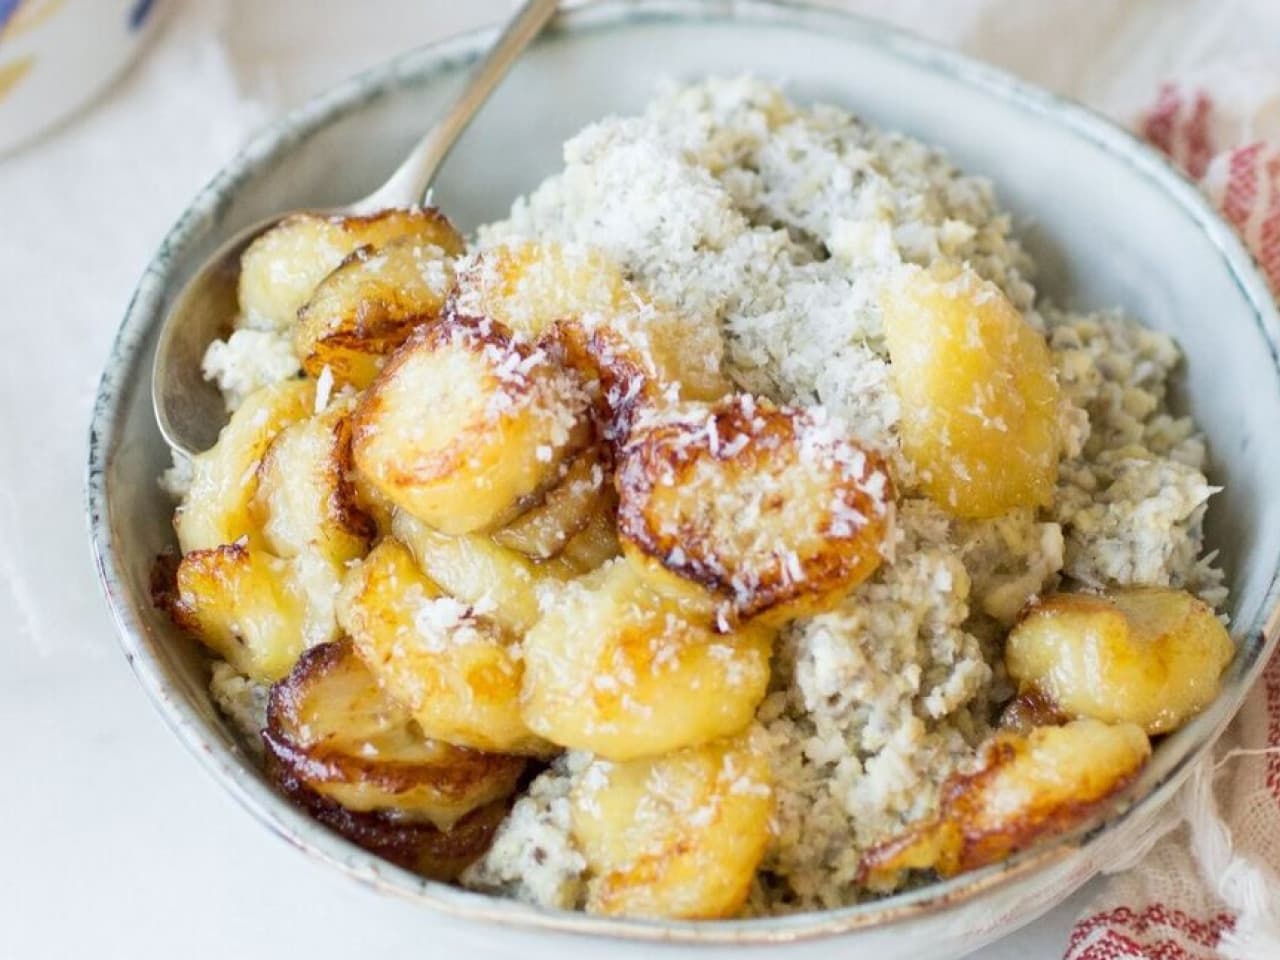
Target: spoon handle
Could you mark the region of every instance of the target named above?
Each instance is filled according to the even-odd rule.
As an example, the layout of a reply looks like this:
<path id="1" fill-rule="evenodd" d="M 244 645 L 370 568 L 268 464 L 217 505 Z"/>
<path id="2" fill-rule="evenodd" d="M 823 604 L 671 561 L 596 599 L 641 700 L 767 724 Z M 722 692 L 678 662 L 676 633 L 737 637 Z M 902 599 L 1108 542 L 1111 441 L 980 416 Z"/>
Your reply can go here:
<path id="1" fill-rule="evenodd" d="M 350 213 L 361 215 L 392 207 L 405 207 L 421 203 L 439 168 L 468 125 L 519 56 L 556 12 L 559 0 L 526 0 L 516 16 L 508 22 L 494 44 L 472 71 L 463 91 L 443 117 L 428 131 L 384 185 L 368 196 L 350 205 Z"/>

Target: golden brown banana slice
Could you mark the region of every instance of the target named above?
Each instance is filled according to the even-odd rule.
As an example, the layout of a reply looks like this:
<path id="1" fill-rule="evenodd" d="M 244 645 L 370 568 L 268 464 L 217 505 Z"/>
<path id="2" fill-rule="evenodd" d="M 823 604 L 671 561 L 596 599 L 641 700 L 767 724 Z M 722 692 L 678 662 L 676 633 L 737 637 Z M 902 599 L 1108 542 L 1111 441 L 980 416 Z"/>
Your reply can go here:
<path id="1" fill-rule="evenodd" d="M 364 555 L 376 531 L 372 521 L 359 507 L 351 478 L 351 425 L 348 405 L 335 404 L 323 413 L 285 427 L 271 443 L 256 472 L 256 489 L 250 510 L 272 552 L 281 557 L 295 557 L 310 551 L 338 565 Z"/>
<path id="2" fill-rule="evenodd" d="M 478 609 L 443 593 L 420 569 L 408 549 L 394 539 L 385 539 L 362 561 L 352 566 L 338 599 L 338 621 L 352 639 L 359 654 L 389 694 L 408 708 L 425 736 L 456 745 L 498 753 L 547 756 L 555 750 L 526 726 L 520 714 L 519 699 L 523 671 L 519 647 Z"/>
<path id="3" fill-rule="evenodd" d="M 1093 720 L 1079 720 L 1060 727 L 1037 727 L 1026 735 L 1004 730 L 985 744 L 975 773 L 951 775 L 943 786 L 940 815 L 868 850 L 861 861 L 858 881 L 874 891 L 890 892 L 902 883 L 911 871 L 934 871 L 945 878 L 1000 861 L 1038 841 L 1066 831 L 1086 821 L 1137 776 L 1151 754 L 1150 742 L 1139 726 L 1128 724 L 1112 726 Z"/>
<path id="4" fill-rule="evenodd" d="M 762 750 L 744 736 L 715 742 L 653 759 L 616 763 L 596 759 L 579 776 L 570 797 L 572 834 L 588 863 L 588 912 L 612 915 L 699 919 L 731 917 L 742 907 L 767 843 L 772 806 L 771 774 Z"/>
<path id="5" fill-rule="evenodd" d="M 1017 507 L 1040 507 L 1049 504 L 1058 473 L 1060 398 L 1052 361 L 1046 342 L 998 288 L 966 267 L 943 264 L 930 271 L 905 268 L 883 297 L 883 317 L 893 376 L 901 405 L 900 433 L 903 451 L 915 468 L 921 488 L 932 499 L 959 517 L 994 517 Z"/>
<path id="6" fill-rule="evenodd" d="M 350 811 L 334 801 L 315 792 L 288 767 L 279 763 L 271 752 L 266 755 L 266 773 L 286 796 L 314 819 L 359 846 L 397 865 L 434 880 L 451 881 L 487 851 L 509 808 L 508 800 L 494 801 L 467 814 L 446 832 L 429 823 L 406 820 L 393 813 Z"/>
<path id="7" fill-rule="evenodd" d="M 631 295 L 619 266 L 597 249 L 546 242 L 521 242 L 492 247 L 475 256 L 459 273 L 451 301 L 451 311 L 461 316 L 486 317 L 499 322 L 517 335 L 536 342 L 558 321 L 584 316 L 608 318 L 621 310 Z"/>
<path id="8" fill-rule="evenodd" d="M 1055 594 L 1032 607 L 1007 638 L 1005 658 L 1009 674 L 1025 690 L 1036 690 L 1069 717 L 1089 717 L 1111 723 L 1134 722 L 1151 735 L 1173 731 L 1212 702 L 1219 692 L 1222 671 L 1234 655 L 1234 643 L 1211 607 L 1185 591 L 1168 588 L 1140 587 L 1112 590 L 1103 595 Z"/>
<path id="9" fill-rule="evenodd" d="M 345 411 L 338 405 L 314 417 L 302 407 L 314 394 L 311 384 L 297 381 L 264 388 L 247 399 L 212 450 L 196 459 L 197 482 L 177 521 L 183 546 L 221 537 L 232 538 L 212 547 L 189 550 L 179 566 L 175 601 L 168 607 L 176 619 L 245 672 L 259 679 L 276 679 L 287 671 L 304 647 L 335 639 L 334 600 L 346 562 L 363 554 L 375 529 L 357 506 L 348 480 L 349 430 Z"/>
<path id="10" fill-rule="evenodd" d="M 388 356 L 398 348 L 417 327 L 439 318 L 454 277 L 447 252 L 436 245 L 425 245 L 418 237 L 406 237 L 378 247 L 366 246 L 356 249 L 331 273 L 323 279 L 300 311 L 294 338 L 295 350 L 307 372 L 317 378 L 327 366 L 336 382 L 364 389 L 374 380 Z"/>
<path id="11" fill-rule="evenodd" d="M 652 412 L 678 399 L 678 390 L 616 329 L 603 325 L 590 327 L 575 319 L 567 319 L 557 324 L 547 339 L 557 344 L 568 364 L 580 373 L 584 380 L 592 384 L 593 411 L 599 433 L 607 453 L 612 454 L 626 442 L 637 418 L 647 412 Z"/>
<path id="12" fill-rule="evenodd" d="M 353 811 L 389 811 L 406 820 L 428 822 L 446 831 L 472 810 L 512 794 L 525 767 L 523 758 L 473 751 L 424 737 L 407 708 L 387 695 L 348 640 L 316 646 L 304 653 L 287 678 L 272 687 L 264 743 L 274 758 L 313 790 Z"/>
<path id="13" fill-rule="evenodd" d="M 638 387 L 633 374 L 656 384 L 659 392 L 668 388 L 684 400 L 713 400 L 726 394 L 731 386 L 721 371 L 723 343 L 715 326 L 695 324 L 657 305 L 625 277 L 619 265 L 595 248 L 549 242 L 519 242 L 483 250 L 461 274 L 450 306 L 459 315 L 492 318 L 517 334 L 532 340 L 542 339 L 555 326 L 567 321 L 585 332 L 580 342 L 618 388 L 618 397 Z"/>
<path id="14" fill-rule="evenodd" d="M 291 380 L 264 387 L 251 394 L 234 413 L 213 447 L 192 459 L 192 483 L 189 491 L 175 515 L 174 523 L 182 552 L 207 550 L 245 538 L 255 547 L 263 544 L 260 526 L 251 508 L 257 488 L 259 465 L 273 440 L 285 427 L 309 417 L 314 408 L 314 385 L 310 381 Z"/>
<path id="15" fill-rule="evenodd" d="M 772 631 L 749 626 L 725 637 L 687 619 L 678 604 L 655 593 L 639 579 L 625 561 L 619 560 L 563 587 L 524 639 L 523 717 L 529 728 L 556 744 L 619 760 L 656 755 L 742 731 L 750 722 L 768 684 Z"/>
<path id="16" fill-rule="evenodd" d="M 617 534 L 617 497 L 613 491 L 609 490 L 589 519 L 584 529 L 570 540 L 556 560 L 575 575 L 590 573 L 622 553 Z"/>
<path id="17" fill-rule="evenodd" d="M 604 501 L 612 495 L 599 452 L 589 447 L 571 463 L 562 466 L 563 477 L 541 502 L 492 535 L 496 543 L 537 560 L 547 560 L 561 553 L 572 539 L 589 525 L 595 515 L 605 509 Z"/>
<path id="18" fill-rule="evenodd" d="M 362 398 L 356 413 L 353 450 L 356 467 L 385 498 L 443 533 L 458 534 L 494 529 L 508 523 L 530 506 L 559 479 L 559 467 L 582 448 L 589 438 L 588 396 L 577 375 L 562 366 L 551 351 L 510 340 L 491 323 L 449 322 L 421 329 L 405 344 Z"/>
<path id="19" fill-rule="evenodd" d="M 451 256 L 461 253 L 465 242 L 441 212 L 431 208 L 388 209 L 368 216 L 330 217 L 313 214 L 295 214 L 255 239 L 242 255 L 238 291 L 239 304 L 245 326 L 261 329 L 289 330 L 297 320 L 299 309 L 310 299 L 318 284 L 358 248 L 369 245 L 378 247 L 405 237 L 427 247 L 436 247 Z"/>
<path id="20" fill-rule="evenodd" d="M 1037 727 L 1063 725 L 1073 718 L 1063 713 L 1060 707 L 1038 689 L 1032 687 L 1024 690 L 1003 706 L 999 720 L 1000 728 L 1024 734 Z"/>
<path id="21" fill-rule="evenodd" d="M 618 528 L 624 551 L 640 573 L 657 588 L 680 596 L 701 594 L 716 611 L 721 624 L 761 617 L 772 623 L 827 610 L 878 568 L 892 520 L 893 489 L 881 460 L 849 441 L 821 410 L 780 408 L 743 394 L 713 405 L 685 407 L 680 414 L 643 424 L 621 454 L 616 481 L 620 497 Z"/>
<path id="22" fill-rule="evenodd" d="M 187 553 L 177 568 L 175 589 L 166 607 L 175 622 L 187 629 L 239 671 L 259 681 L 274 681 L 286 675 L 306 645 L 309 612 L 307 597 L 290 564 L 264 551 L 239 542 Z"/>
<path id="23" fill-rule="evenodd" d="M 541 616 L 541 598 L 577 572 L 555 564 L 537 564 L 522 554 L 498 544 L 484 534 L 450 536 L 440 533 L 402 511 L 396 511 L 392 521 L 393 534 L 409 548 L 422 571 L 446 593 L 466 604 L 486 611 L 485 616 L 513 636 L 522 636 Z"/>

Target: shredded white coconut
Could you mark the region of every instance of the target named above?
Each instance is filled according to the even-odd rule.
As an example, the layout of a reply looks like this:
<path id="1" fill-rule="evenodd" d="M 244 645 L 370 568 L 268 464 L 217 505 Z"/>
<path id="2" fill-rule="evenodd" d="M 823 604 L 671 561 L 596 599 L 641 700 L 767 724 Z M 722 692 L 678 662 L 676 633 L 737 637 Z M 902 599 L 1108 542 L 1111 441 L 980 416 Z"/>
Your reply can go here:
<path id="1" fill-rule="evenodd" d="M 314 412 L 317 416 L 328 407 L 334 384 L 334 378 L 330 365 L 325 364 L 316 382 Z"/>
<path id="2" fill-rule="evenodd" d="M 181 501 L 187 496 L 194 480 L 193 467 L 191 460 L 185 456 L 175 451 L 173 455 L 172 465 L 164 471 L 158 481 L 159 487 L 175 501 Z"/>
<path id="3" fill-rule="evenodd" d="M 202 371 L 205 379 L 214 381 L 223 394 L 228 412 L 234 412 L 248 395 L 260 388 L 295 377 L 301 372 L 301 363 L 295 354 L 290 336 L 274 331 L 243 328 L 234 331 L 227 340 L 215 340 L 207 349 L 202 362 Z"/>

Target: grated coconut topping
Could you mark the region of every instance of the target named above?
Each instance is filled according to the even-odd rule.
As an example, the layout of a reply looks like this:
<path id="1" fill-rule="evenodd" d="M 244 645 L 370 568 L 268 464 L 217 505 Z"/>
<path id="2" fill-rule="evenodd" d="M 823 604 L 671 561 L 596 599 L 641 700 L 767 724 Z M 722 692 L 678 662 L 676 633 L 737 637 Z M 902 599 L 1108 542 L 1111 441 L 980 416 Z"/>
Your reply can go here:
<path id="1" fill-rule="evenodd" d="M 959 260 L 996 285 L 1036 328 L 1046 332 L 1062 387 L 1063 459 L 1055 503 L 1048 511 L 1019 510 L 990 521 L 958 521 L 927 500 L 906 497 L 898 503 L 883 567 L 835 611 L 791 624 L 780 639 L 771 690 L 758 712 L 775 782 L 774 834 L 747 906 L 754 915 L 837 907 L 866 897 L 855 881 L 861 852 L 935 810 L 946 775 L 973 762 L 994 706 L 1014 694 L 1001 665 L 1000 638 L 1026 602 L 1069 578 L 1082 585 L 1153 583 L 1187 587 L 1215 605 L 1225 598 L 1221 572 L 1203 550 L 1201 523 L 1211 488 L 1204 476 L 1205 444 L 1190 420 L 1169 413 L 1165 388 L 1181 354 L 1171 339 L 1114 313 L 1073 314 L 1036 302 L 1031 263 L 986 180 L 959 172 L 940 152 L 901 134 L 875 129 L 835 106 L 798 107 L 767 83 L 743 76 L 665 90 L 639 117 L 611 117 L 589 126 L 564 146 L 565 168 L 515 204 L 508 219 L 479 230 L 482 249 L 528 237 L 603 251 L 618 262 L 643 296 L 699 330 L 702 343 L 724 339 L 724 371 L 741 390 L 781 403 L 811 407 L 815 438 L 822 423 L 885 457 L 905 490 L 912 479 L 897 439 L 898 401 L 892 385 L 879 305 L 881 292 L 903 266 Z M 532 903 L 579 906 L 584 887 L 569 837 L 557 837 L 564 856 L 554 884 L 524 883 L 512 852 L 525 849 L 524 831 L 547 831 L 550 820 L 512 814 L 492 851 L 463 879 L 509 877 L 502 889 Z M 701 441 L 729 456 L 710 421 Z M 832 527 L 866 520 L 834 512 Z"/>
<path id="2" fill-rule="evenodd" d="M 949 774 L 972 767 L 996 708 L 1015 693 L 1002 666 L 1002 636 L 1028 601 L 1062 586 L 1168 585 L 1188 589 L 1217 607 L 1227 598 L 1221 570 L 1204 548 L 1202 525 L 1209 496 L 1204 439 L 1190 419 L 1172 413 L 1167 394 L 1181 355 L 1172 339 L 1112 311 L 1073 314 L 1036 300 L 1033 267 L 987 181 L 958 171 L 940 151 L 901 134 L 875 128 L 836 106 L 798 106 L 766 82 L 739 76 L 666 89 L 638 117 L 606 117 L 565 144 L 563 169 L 514 205 L 507 219 L 479 229 L 476 248 L 450 267 L 431 256 L 429 283 L 442 291 L 456 274 L 455 307 L 483 318 L 477 304 L 504 281 L 491 256 L 526 241 L 559 245 L 569 265 L 604 256 L 621 271 L 624 299 L 609 285 L 582 291 L 584 328 L 618 327 L 650 371 L 682 371 L 712 393 L 727 380 L 744 392 L 733 400 L 745 422 L 762 424 L 764 405 L 800 411 L 799 454 L 804 465 L 857 479 L 875 512 L 888 520 L 879 570 L 831 612 L 791 622 L 777 641 L 769 692 L 758 710 L 752 743 L 768 757 L 774 786 L 725 770 L 735 792 L 773 794 L 772 836 L 746 906 L 750 915 L 833 908 L 869 897 L 856 881 L 861 853 L 938 809 L 940 787 Z M 918 495 L 898 438 L 899 410 L 884 335 L 880 296 L 905 267 L 929 267 L 943 261 L 963 263 L 997 287 L 1048 341 L 1061 390 L 1059 480 L 1049 508 L 1015 510 L 991 520 L 960 520 Z M 570 792 L 589 800 L 610 767 L 572 751 L 557 758 L 515 803 L 487 854 L 462 874 L 463 885 L 558 909 L 581 908 L 587 891 L 586 861 L 570 834 Z M 482 340 L 486 368 L 501 385 L 485 414 L 494 421 L 528 411 L 558 423 L 549 440 L 560 447 L 590 398 L 541 343 L 499 344 L 483 321 L 455 335 Z M 249 317 L 229 339 L 211 346 L 203 365 L 233 408 L 254 388 L 298 374 L 288 338 Z M 750 453 L 753 433 L 724 434 L 705 404 L 673 404 L 683 384 L 663 384 L 661 417 L 687 417 L 685 441 L 727 461 Z M 416 643 L 458 642 L 487 609 L 423 595 L 415 613 Z M 256 741 L 266 689 L 219 665 L 212 692 L 226 714 Z M 871 519 L 839 496 L 825 514 L 823 534 L 851 537 Z M 636 680 L 622 662 L 594 680 L 597 687 L 626 691 Z M 666 633 L 653 640 L 656 669 L 676 669 L 678 651 Z M 608 403 L 627 408 L 644 384 L 634 376 L 614 384 Z M 742 669 L 731 645 L 716 643 L 708 656 L 729 671 Z M 804 557 L 779 554 L 780 570 L 795 583 L 805 578 Z M 180 496 L 190 480 L 176 467 L 163 484 Z M 572 581 L 546 590 L 559 603 L 583 588 Z M 329 593 L 334 573 L 322 570 L 308 589 Z M 985 417 L 993 396 L 978 392 L 970 412 Z M 535 319 L 516 299 L 506 305 L 525 327 Z M 677 567 L 687 562 L 686 544 L 671 547 L 666 560 Z M 680 798 L 655 784 L 652 803 L 678 803 Z M 711 815 L 700 807 L 684 811 L 691 825 Z M 628 714 L 653 709 L 623 696 Z M 865 449 L 888 465 L 869 471 Z"/>

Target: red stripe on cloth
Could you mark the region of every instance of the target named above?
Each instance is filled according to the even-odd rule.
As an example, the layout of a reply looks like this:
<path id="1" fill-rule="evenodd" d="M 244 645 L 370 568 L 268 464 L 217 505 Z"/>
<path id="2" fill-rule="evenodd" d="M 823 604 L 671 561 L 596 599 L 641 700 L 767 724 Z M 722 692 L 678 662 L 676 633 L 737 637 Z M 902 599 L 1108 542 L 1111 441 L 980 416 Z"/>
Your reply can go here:
<path id="1" fill-rule="evenodd" d="M 1190 952 L 1170 939 L 1147 944 L 1141 944 L 1112 930 L 1108 930 L 1071 960 L 1218 960 L 1215 954 L 1198 951 Z"/>
<path id="2" fill-rule="evenodd" d="M 1243 234 L 1246 230 L 1257 199 L 1259 184 L 1258 159 L 1265 144 L 1257 142 L 1233 151 L 1230 157 L 1227 187 L 1222 204 L 1222 213 Z"/>
<path id="3" fill-rule="evenodd" d="M 1196 96 L 1192 114 L 1186 128 L 1186 155 L 1181 162 L 1190 176 L 1197 180 L 1203 176 L 1215 151 L 1209 133 L 1209 120 L 1212 110 L 1212 100 L 1201 90 Z"/>
<path id="4" fill-rule="evenodd" d="M 1280 747 L 1280 650 L 1272 658 L 1264 673 L 1262 683 L 1266 700 L 1268 722 L 1267 735 L 1267 747 Z M 1271 753 L 1266 756 L 1266 767 L 1265 782 L 1274 799 L 1280 806 L 1280 754 Z"/>
<path id="5" fill-rule="evenodd" d="M 1204 90 L 1197 90 L 1191 95 L 1173 84 L 1167 83 L 1161 86 L 1156 102 L 1140 122 L 1140 132 L 1147 141 L 1160 150 L 1196 180 L 1203 176 L 1217 150 L 1211 135 L 1211 122 L 1214 110 L 1214 101 Z"/>
<path id="6" fill-rule="evenodd" d="M 1143 122 L 1141 128 L 1142 137 L 1170 157 L 1174 156 L 1173 136 L 1176 118 L 1181 107 L 1182 99 L 1178 89 L 1173 85 L 1167 83 L 1161 86 L 1156 103 Z"/>
<path id="7" fill-rule="evenodd" d="M 1130 960 L 1144 957 L 1144 948 L 1130 938 L 1112 929 L 1107 929 L 1075 956 L 1072 960 Z"/>
<path id="8" fill-rule="evenodd" d="M 1064 960 L 1211 960 L 1223 934 L 1234 927 L 1236 917 L 1224 911 L 1207 920 L 1199 920 L 1180 910 L 1171 909 L 1160 903 L 1152 903 L 1139 912 L 1126 906 L 1094 914 L 1078 923 L 1069 940 Z M 1181 944 L 1170 936 L 1175 935 L 1187 944 Z"/>
<path id="9" fill-rule="evenodd" d="M 1280 292 L 1280 153 L 1272 152 L 1268 158 L 1265 168 L 1265 185 L 1267 193 L 1266 214 L 1259 228 L 1254 252 L 1273 289 Z"/>

